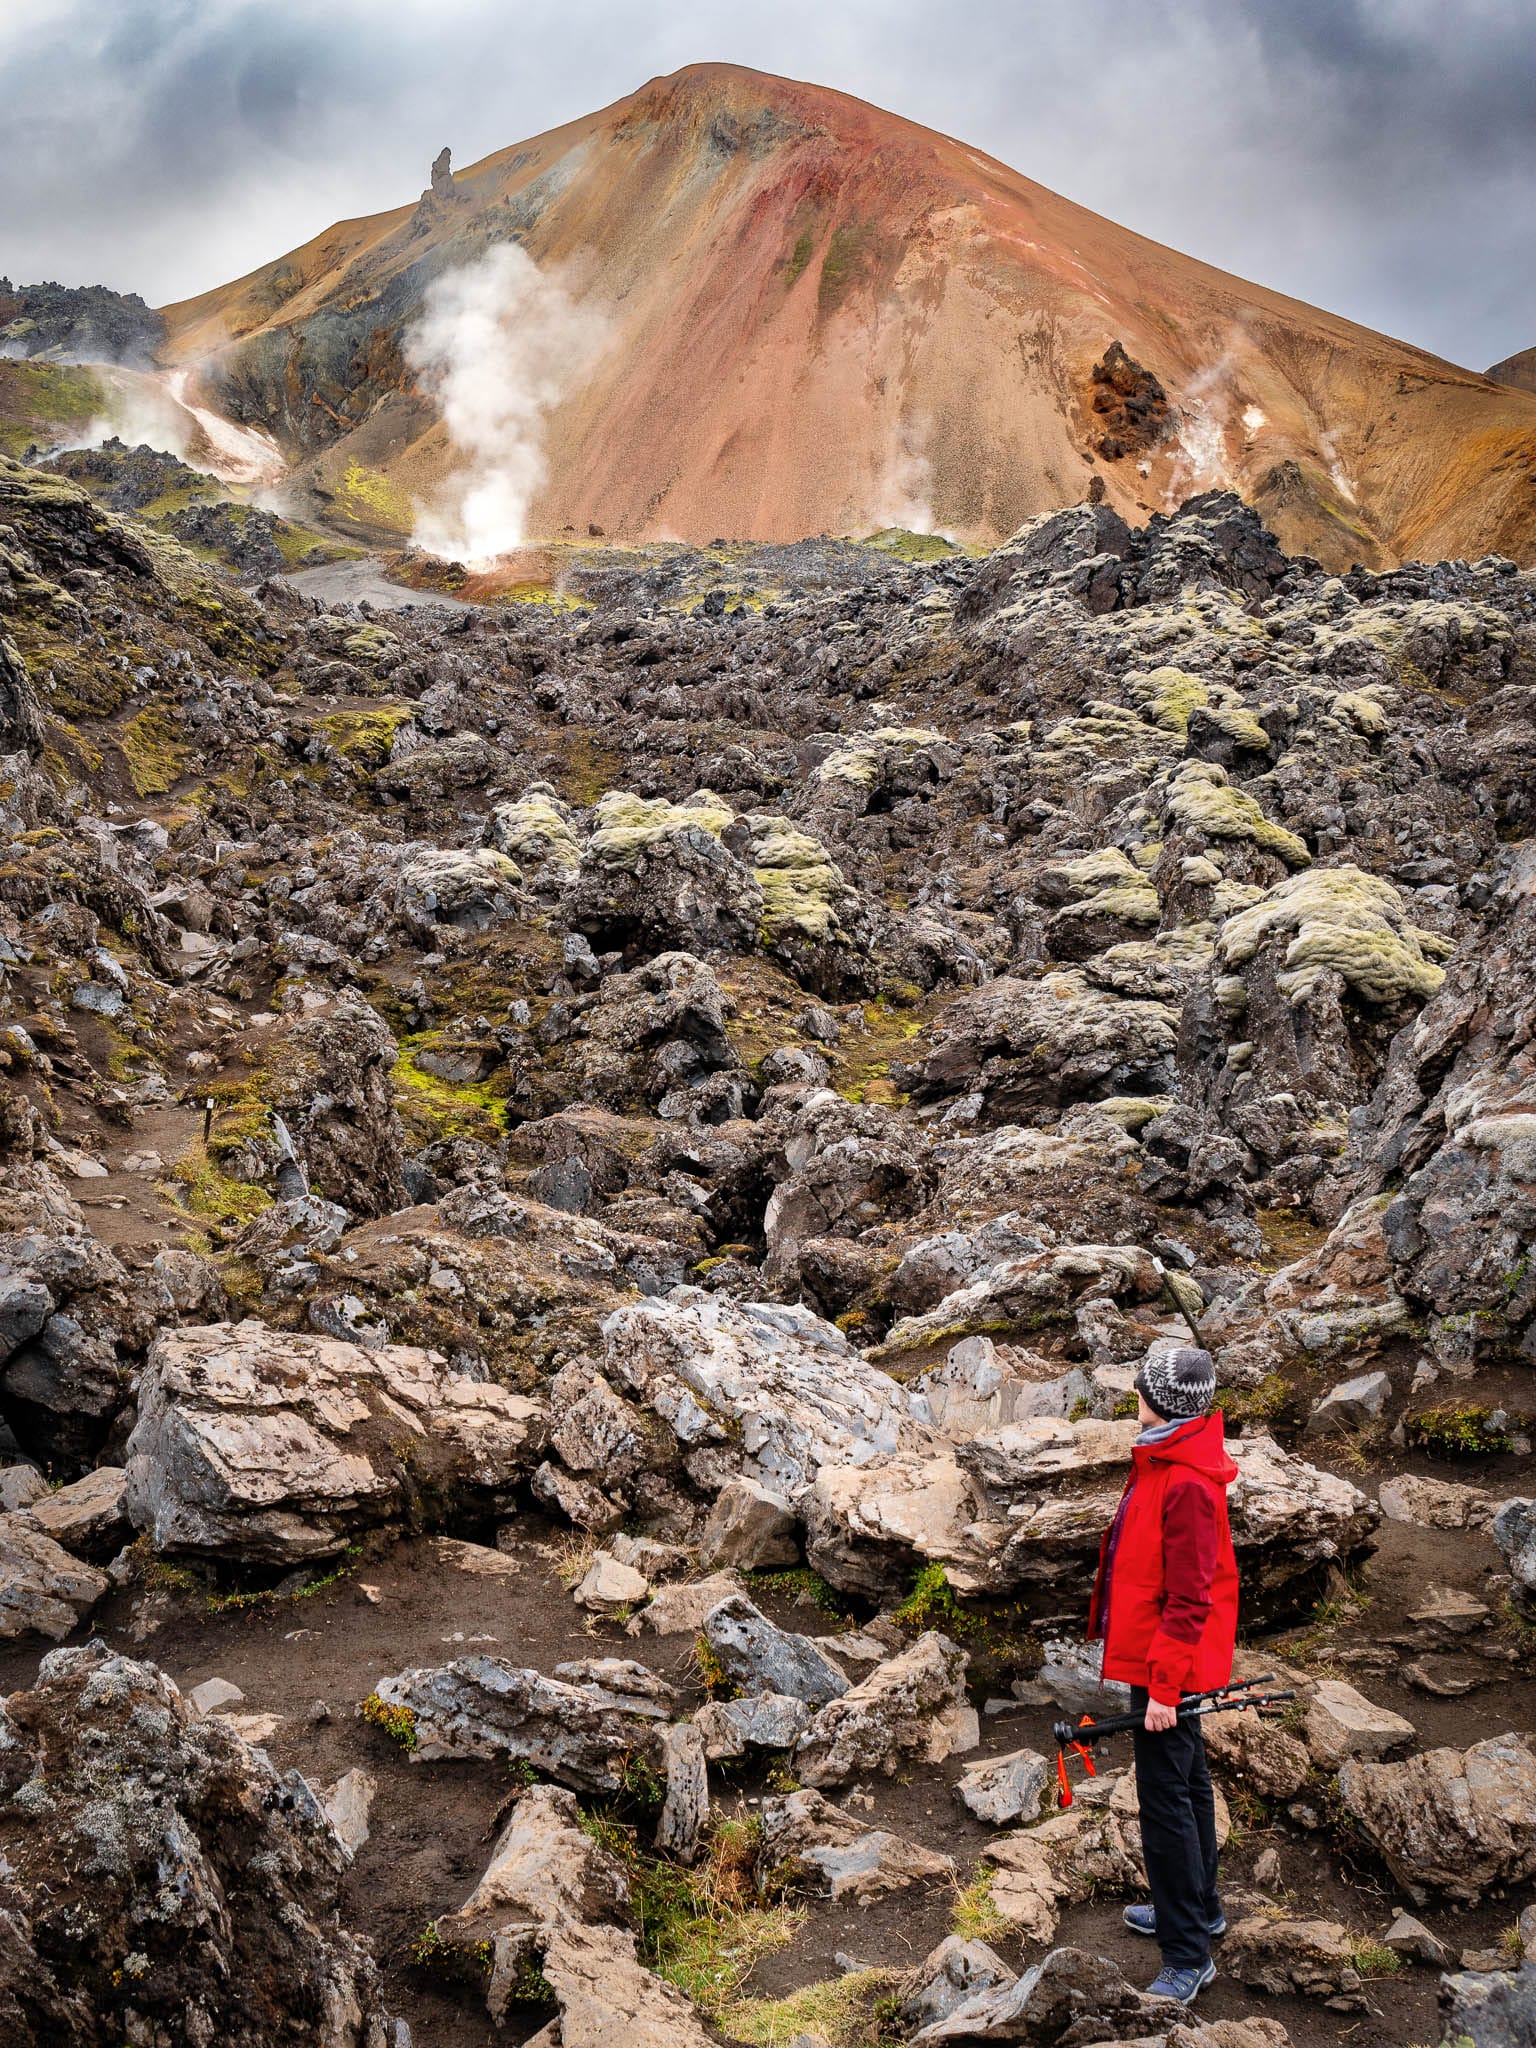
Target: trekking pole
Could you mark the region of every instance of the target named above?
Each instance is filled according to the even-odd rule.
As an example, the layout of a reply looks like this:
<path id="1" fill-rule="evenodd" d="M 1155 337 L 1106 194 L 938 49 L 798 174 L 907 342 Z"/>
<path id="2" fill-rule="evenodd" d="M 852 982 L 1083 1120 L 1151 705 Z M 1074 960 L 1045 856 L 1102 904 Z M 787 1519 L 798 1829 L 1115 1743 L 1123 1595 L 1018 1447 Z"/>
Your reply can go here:
<path id="1" fill-rule="evenodd" d="M 1153 1265 L 1162 1282 L 1164 1292 L 1170 1297 L 1177 1311 L 1188 1327 L 1196 1345 L 1203 1348 L 1204 1342 L 1197 1323 L 1175 1286 L 1162 1259 L 1154 1254 L 1149 1254 Z"/>
<path id="2" fill-rule="evenodd" d="M 1112 1735 L 1132 1731 L 1144 1724 L 1144 1713 L 1129 1712 L 1095 1721 L 1086 1716 L 1076 1725 L 1064 1719 L 1052 1726 L 1058 1752 L 1057 1765 L 1059 1804 L 1064 1810 L 1074 1803 L 1065 1761 L 1068 1748 L 1076 1751 L 1088 1776 L 1098 1775 L 1090 1752 L 1093 1744 Z M 1294 1690 L 1261 1692 L 1256 1689 L 1273 1684 L 1275 1673 L 1185 1696 L 1177 1708 L 1177 1719 L 1188 1720 L 1223 1711 L 1260 1710 L 1295 1697 Z"/>

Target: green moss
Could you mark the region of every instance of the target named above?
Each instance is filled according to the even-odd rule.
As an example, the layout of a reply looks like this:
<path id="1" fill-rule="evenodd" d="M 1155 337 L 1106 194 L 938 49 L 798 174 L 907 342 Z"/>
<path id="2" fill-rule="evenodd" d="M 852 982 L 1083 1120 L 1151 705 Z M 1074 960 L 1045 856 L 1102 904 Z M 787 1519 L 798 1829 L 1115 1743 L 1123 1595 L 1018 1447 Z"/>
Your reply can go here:
<path id="1" fill-rule="evenodd" d="M 176 718 L 166 706 L 156 705 L 139 712 L 118 730 L 116 738 L 136 794 L 142 798 L 168 793 L 185 774 L 188 749 Z"/>
<path id="2" fill-rule="evenodd" d="M 945 559 L 964 552 L 942 534 L 921 533 L 899 528 L 887 528 L 867 536 L 864 544 L 907 562 L 923 562 Z"/>
<path id="3" fill-rule="evenodd" d="M 33 359 L 0 360 L 0 453 L 15 458 L 23 457 L 33 444 L 48 446 L 91 422 L 107 410 L 107 394 L 97 377 L 87 368 Z"/>
<path id="4" fill-rule="evenodd" d="M 378 1728 L 407 1752 L 413 1752 L 420 1746 L 414 1711 L 406 1705 L 392 1705 L 384 1701 L 377 1692 L 372 1692 L 361 1702 L 360 1711 L 362 1718 Z"/>
<path id="5" fill-rule="evenodd" d="M 414 499 L 380 472 L 364 465 L 355 459 L 349 460 L 341 478 L 334 488 L 334 510 L 342 518 L 354 524 L 405 536 L 414 530 L 416 509 Z"/>
<path id="6" fill-rule="evenodd" d="M 1009 1933 L 1011 1924 L 995 1904 L 992 1893 L 995 1871 L 984 1864 L 957 1893 L 951 1921 L 952 1932 L 962 1940 L 994 1942 Z"/>
<path id="7" fill-rule="evenodd" d="M 818 313 L 824 319 L 834 312 L 859 280 L 868 273 L 878 246 L 876 234 L 870 223 L 846 222 L 834 228 L 823 257 L 818 290 Z"/>
<path id="8" fill-rule="evenodd" d="M 362 1545 L 351 1545 L 331 1570 L 288 1592 L 272 1588 L 209 1595 L 207 1605 L 211 1613 L 267 1607 L 308 1599 L 335 1586 L 355 1571 L 362 1557 Z M 410 1710 L 398 1709 L 402 1714 Z"/>
<path id="9" fill-rule="evenodd" d="M 412 706 L 390 705 L 376 709 L 334 712 L 317 718 L 312 729 L 331 747 L 345 759 L 368 771 L 383 766 L 389 757 L 395 734 L 412 716 Z"/>
<path id="10" fill-rule="evenodd" d="M 970 1654 L 970 1683 L 997 1690 L 1020 1669 L 1038 1669 L 1041 1648 L 1022 1609 L 1011 1603 L 962 1604 L 949 1583 L 943 1564 L 933 1561 L 917 1570 L 908 1597 L 893 1611 L 892 1620 L 914 1635 L 934 1629 L 963 1645 Z"/>
<path id="11" fill-rule="evenodd" d="M 1412 997 L 1427 1001 L 1442 985 L 1445 971 L 1425 954 L 1444 950 L 1444 941 L 1409 922 L 1401 896 L 1389 881 L 1348 865 L 1290 877 L 1267 892 L 1257 904 L 1227 919 L 1216 940 L 1219 961 L 1229 972 L 1242 968 L 1271 936 L 1287 939 L 1283 970 L 1276 983 L 1291 1002 L 1304 1001 L 1324 973 L 1336 971 L 1367 1001 L 1388 1005 Z"/>
<path id="12" fill-rule="evenodd" d="M 701 1632 L 694 1639 L 693 1660 L 700 1682 L 712 1699 L 725 1699 L 736 1696 L 739 1689 L 719 1659 L 707 1637 Z"/>
<path id="13" fill-rule="evenodd" d="M 755 1600 L 769 1596 L 797 1600 L 807 1595 L 825 1619 L 838 1624 L 846 1622 L 851 1610 L 845 1598 L 815 1571 L 805 1566 L 781 1571 L 753 1571 L 744 1575 L 750 1596 Z"/>
<path id="14" fill-rule="evenodd" d="M 1456 1460 L 1508 1454 L 1514 1447 L 1511 1433 L 1505 1428 L 1491 1426 L 1491 1410 L 1474 1404 L 1462 1407 L 1447 1404 L 1404 1417 L 1403 1426 L 1408 1446 L 1434 1457 Z"/>
<path id="15" fill-rule="evenodd" d="M 505 853 L 527 865 L 549 861 L 558 867 L 574 871 L 581 865 L 581 847 L 556 794 L 543 785 L 535 785 L 516 801 L 496 807 L 497 842 Z"/>
<path id="16" fill-rule="evenodd" d="M 1174 779 L 1168 795 L 1168 813 L 1178 824 L 1207 838 L 1247 839 L 1284 860 L 1288 866 L 1300 868 L 1310 863 L 1311 855 L 1299 837 L 1266 818 L 1258 803 L 1247 792 L 1230 787 L 1223 769 L 1206 761 L 1184 762 Z"/>
<path id="17" fill-rule="evenodd" d="M 226 1175 L 199 1141 L 189 1148 L 173 1167 L 174 1183 L 162 1183 L 162 1189 L 183 1214 L 212 1227 L 220 1235 L 231 1236 L 270 1207 L 273 1197 L 264 1189 Z"/>
<path id="18" fill-rule="evenodd" d="M 944 735 L 930 729 L 892 727 L 877 729 L 827 756 L 814 772 L 818 782 L 844 782 L 871 789 L 879 776 L 883 758 L 888 751 L 909 751 L 924 746 L 944 743 Z"/>
<path id="19" fill-rule="evenodd" d="M 400 643 L 396 635 L 376 623 L 369 622 L 362 625 L 346 636 L 342 643 L 344 651 L 352 660 L 371 663 L 397 651 Z"/>
<path id="20" fill-rule="evenodd" d="M 806 1916 L 771 1894 L 765 1902 L 755 1883 L 754 1869 L 762 1835 L 758 1819 L 717 1819 L 710 1828 L 705 1857 L 695 1870 L 686 1870 L 641 1850 L 634 1829 L 603 1813 L 587 1812 L 581 1822 L 586 1832 L 625 1868 L 639 1953 L 645 1964 L 684 1992 L 703 2012 L 713 2017 L 734 1995 L 760 1958 L 788 1944 Z"/>
<path id="21" fill-rule="evenodd" d="M 815 236 L 808 228 L 798 235 L 785 265 L 786 287 L 792 288 L 809 264 L 815 245 Z"/>
<path id="22" fill-rule="evenodd" d="M 673 804 L 664 799 L 645 799 L 624 791 L 609 790 L 597 802 L 594 830 L 586 848 L 590 860 L 609 868 L 633 869 L 650 849 L 671 835 L 687 829 L 700 829 L 716 837 L 736 816 L 730 807 L 708 790 L 698 791 L 683 804 Z"/>
<path id="23" fill-rule="evenodd" d="M 437 1041 L 440 1034 L 429 1032 L 402 1039 L 392 1077 L 397 1093 L 397 1108 L 408 1131 L 421 1143 L 467 1136 L 486 1143 L 497 1143 L 505 1129 L 506 1101 L 486 1082 L 454 1083 L 423 1071 L 416 1063 L 416 1053 Z"/>
<path id="24" fill-rule="evenodd" d="M 1398 1974 L 1404 1967 L 1402 1958 L 1382 1941 L 1366 1937 L 1352 1950 L 1351 1961 L 1356 1971 L 1364 1978 L 1381 1978 Z"/>
<path id="25" fill-rule="evenodd" d="M 1306 1401 L 1302 1393 L 1278 1374 L 1268 1374 L 1253 1389 L 1219 1388 L 1214 1402 L 1230 1420 L 1236 1423 L 1253 1421 L 1269 1428 L 1279 1425 L 1299 1425 L 1305 1413 Z"/>
<path id="26" fill-rule="evenodd" d="M 465 1942 L 443 1939 L 439 1921 L 432 1921 L 409 1949 L 410 1966 L 446 1984 L 470 1987 L 481 1992 L 494 1967 L 495 1953 L 493 1941 Z M 544 1978 L 537 1953 L 531 1951 L 519 1967 L 513 1996 L 518 2002 L 551 2006 L 555 2001 L 552 1989 Z"/>
<path id="27" fill-rule="evenodd" d="M 751 818 L 753 874 L 763 894 L 762 943 L 771 947 L 776 941 L 799 938 L 823 944 L 841 936 L 836 904 L 848 888 L 818 840 L 799 830 L 782 817 L 755 817 Z"/>

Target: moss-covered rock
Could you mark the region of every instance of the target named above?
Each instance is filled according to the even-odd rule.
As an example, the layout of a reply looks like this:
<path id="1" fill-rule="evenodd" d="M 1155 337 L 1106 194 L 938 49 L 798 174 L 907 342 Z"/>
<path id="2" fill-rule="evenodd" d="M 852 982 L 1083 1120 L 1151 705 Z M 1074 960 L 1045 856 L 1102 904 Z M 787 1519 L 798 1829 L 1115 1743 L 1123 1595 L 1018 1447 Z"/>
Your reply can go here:
<path id="1" fill-rule="evenodd" d="M 1276 854 L 1292 868 L 1305 867 L 1312 857 L 1302 839 L 1266 817 L 1258 802 L 1248 792 L 1232 787 L 1223 768 L 1208 762 L 1192 760 L 1181 765 L 1167 791 L 1166 804 L 1168 815 L 1177 824 L 1208 839 L 1247 839 L 1265 851 Z"/>
<path id="2" fill-rule="evenodd" d="M 1322 974 L 1334 970 L 1366 1001 L 1387 1006 L 1411 997 L 1426 1001 L 1441 985 L 1445 972 L 1429 954 L 1448 952 L 1448 942 L 1410 922 L 1400 894 L 1390 882 L 1349 865 L 1292 876 L 1272 888 L 1258 904 L 1227 919 L 1216 940 L 1218 959 L 1230 972 L 1242 969 L 1268 940 L 1284 943 L 1284 967 L 1276 979 L 1281 990 L 1293 1003 L 1306 999 Z"/>

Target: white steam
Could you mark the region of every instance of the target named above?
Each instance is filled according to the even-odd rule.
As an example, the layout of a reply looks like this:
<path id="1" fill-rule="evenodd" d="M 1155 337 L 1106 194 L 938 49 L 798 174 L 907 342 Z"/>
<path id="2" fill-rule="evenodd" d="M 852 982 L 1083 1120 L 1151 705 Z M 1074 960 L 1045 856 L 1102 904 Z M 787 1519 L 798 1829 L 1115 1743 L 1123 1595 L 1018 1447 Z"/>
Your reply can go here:
<path id="1" fill-rule="evenodd" d="M 438 402 L 451 438 L 466 459 L 439 508 L 418 517 L 415 543 L 429 553 L 484 568 L 525 541 L 531 504 L 546 478 L 545 435 L 548 415 L 590 369 L 609 337 L 609 321 L 597 308 L 578 301 L 557 274 L 541 271 L 519 244 L 502 242 L 472 263 L 438 277 L 427 292 L 423 313 L 404 338 L 406 359 Z"/>
<path id="2" fill-rule="evenodd" d="M 932 466 L 926 451 L 927 421 L 919 419 L 899 421 L 893 442 L 875 482 L 863 524 L 870 530 L 898 529 L 927 535 L 935 531 L 935 514 L 932 502 Z"/>
<path id="3" fill-rule="evenodd" d="M 92 419 L 82 436 L 62 446 L 95 448 L 114 436 L 131 448 L 143 445 L 174 456 L 226 483 L 254 488 L 275 486 L 286 474 L 286 463 L 275 441 L 260 428 L 242 426 L 192 401 L 190 394 L 194 373 L 189 367 L 170 371 L 143 371 L 125 367 L 93 365 L 105 396 L 105 411 Z"/>

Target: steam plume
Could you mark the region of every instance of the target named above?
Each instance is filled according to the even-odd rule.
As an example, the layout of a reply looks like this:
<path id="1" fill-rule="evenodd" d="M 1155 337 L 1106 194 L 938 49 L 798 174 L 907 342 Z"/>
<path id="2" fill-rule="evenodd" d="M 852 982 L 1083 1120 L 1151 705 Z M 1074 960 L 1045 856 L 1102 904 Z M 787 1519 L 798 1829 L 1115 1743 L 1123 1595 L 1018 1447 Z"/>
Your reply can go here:
<path id="1" fill-rule="evenodd" d="M 547 415 L 594 363 L 608 337 L 608 322 L 600 310 L 577 301 L 557 274 L 542 272 L 519 245 L 507 242 L 490 248 L 478 260 L 436 278 L 426 296 L 424 311 L 405 337 L 405 358 L 439 402 L 450 436 L 466 459 L 443 504 L 417 521 L 416 544 L 433 554 L 485 567 L 524 541 L 529 509 L 547 474 L 544 444 Z"/>

